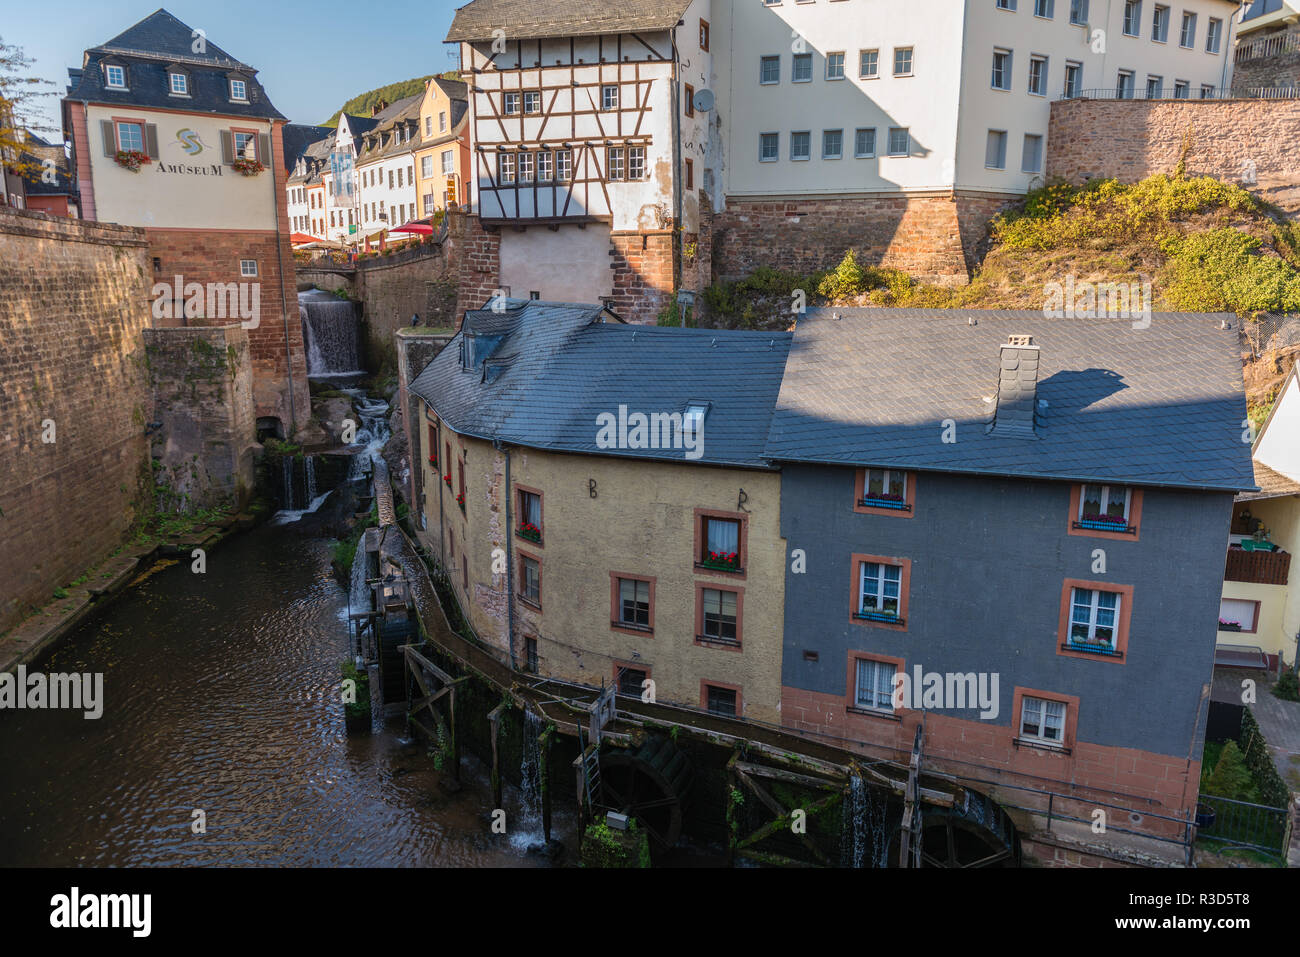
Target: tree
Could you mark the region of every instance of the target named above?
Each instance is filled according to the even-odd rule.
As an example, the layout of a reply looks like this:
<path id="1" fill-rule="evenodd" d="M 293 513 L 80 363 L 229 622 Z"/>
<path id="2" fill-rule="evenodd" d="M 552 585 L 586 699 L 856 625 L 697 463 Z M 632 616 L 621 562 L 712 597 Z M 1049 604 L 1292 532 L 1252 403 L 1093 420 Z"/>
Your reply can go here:
<path id="1" fill-rule="evenodd" d="M 41 165 L 27 151 L 27 130 L 53 130 L 49 125 L 37 121 L 31 113 L 41 97 L 54 95 L 54 91 L 41 89 L 46 86 L 53 87 L 53 82 L 25 74 L 34 62 L 25 55 L 20 47 L 7 44 L 0 37 L 0 159 L 10 171 L 20 175 L 29 175 L 41 171 Z"/>
<path id="2" fill-rule="evenodd" d="M 1257 800 L 1258 794 L 1252 775 L 1244 757 L 1236 742 L 1229 740 L 1224 746 L 1214 770 L 1202 786 L 1202 791 L 1209 794 L 1236 800 L 1251 802 Z"/>

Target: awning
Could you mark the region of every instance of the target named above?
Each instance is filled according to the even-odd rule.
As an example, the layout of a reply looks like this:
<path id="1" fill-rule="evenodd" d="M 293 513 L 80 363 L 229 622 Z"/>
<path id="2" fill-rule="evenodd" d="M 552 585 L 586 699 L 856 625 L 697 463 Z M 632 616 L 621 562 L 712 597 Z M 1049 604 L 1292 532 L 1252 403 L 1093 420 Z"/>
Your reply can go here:
<path id="1" fill-rule="evenodd" d="M 306 234 L 297 232 L 293 232 L 290 237 L 291 245 L 300 245 L 316 241 L 316 237 Z"/>
<path id="2" fill-rule="evenodd" d="M 434 227 L 426 222 L 416 221 L 392 228 L 391 232 L 403 232 L 426 235 L 432 235 L 434 232 Z"/>

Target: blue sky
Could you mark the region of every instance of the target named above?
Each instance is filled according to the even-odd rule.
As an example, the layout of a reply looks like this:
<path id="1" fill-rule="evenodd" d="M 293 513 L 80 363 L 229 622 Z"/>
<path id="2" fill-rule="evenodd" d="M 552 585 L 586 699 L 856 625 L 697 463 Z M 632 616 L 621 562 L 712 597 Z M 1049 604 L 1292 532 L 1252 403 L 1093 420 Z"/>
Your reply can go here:
<path id="1" fill-rule="evenodd" d="M 230 0 L 168 0 L 163 7 L 191 27 L 203 29 L 209 39 L 235 57 L 259 70 L 259 77 L 274 105 L 293 122 L 320 123 L 352 96 L 392 82 L 454 68 L 455 46 L 442 43 L 456 7 L 469 0 Z M 84 49 L 99 45 L 155 11 L 160 0 L 54 0 L 44 3 L 7 4 L 0 40 L 19 47 L 35 61 L 28 74 L 55 81 L 60 96 L 65 90 L 68 67 L 80 67 Z M 58 99 L 47 96 L 39 109 L 48 123 L 58 126 Z"/>

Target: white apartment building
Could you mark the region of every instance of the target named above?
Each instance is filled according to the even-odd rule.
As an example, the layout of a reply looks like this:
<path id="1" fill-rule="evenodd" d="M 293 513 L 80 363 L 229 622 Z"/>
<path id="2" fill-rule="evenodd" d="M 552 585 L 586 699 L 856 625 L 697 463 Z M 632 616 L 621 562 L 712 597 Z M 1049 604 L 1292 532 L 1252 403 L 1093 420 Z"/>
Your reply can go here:
<path id="1" fill-rule="evenodd" d="M 420 217 L 417 211 L 418 192 L 415 174 L 415 153 L 420 144 L 419 113 L 423 92 L 403 99 L 377 114 L 374 126 L 361 135 L 356 171 L 359 187 L 359 213 L 362 235 L 371 236 Z M 405 234 L 397 234 L 399 238 L 407 238 Z"/>

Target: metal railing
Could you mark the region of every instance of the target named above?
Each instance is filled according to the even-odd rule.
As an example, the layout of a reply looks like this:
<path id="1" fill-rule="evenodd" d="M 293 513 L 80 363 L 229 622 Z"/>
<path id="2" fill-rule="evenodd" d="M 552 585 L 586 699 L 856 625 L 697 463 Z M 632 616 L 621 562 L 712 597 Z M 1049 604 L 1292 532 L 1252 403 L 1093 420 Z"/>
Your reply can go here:
<path id="1" fill-rule="evenodd" d="M 1250 803 L 1201 793 L 1198 800 L 1198 820 L 1197 839 L 1253 849 L 1278 857 L 1285 856 L 1288 809 Z M 1204 809 L 1213 811 L 1213 823 L 1205 823 Z"/>
<path id="2" fill-rule="evenodd" d="M 1235 50 L 1235 62 L 1240 63 L 1300 51 L 1300 34 L 1288 32 L 1240 43 Z"/>
<path id="3" fill-rule="evenodd" d="M 1294 86 L 1203 88 L 1190 86 L 1186 88 L 1179 87 L 1154 89 L 1141 88 L 1098 88 L 1081 90 L 1071 94 L 1062 94 L 1055 99 L 1059 102 L 1078 99 L 1091 100 L 1211 100 L 1240 99 L 1285 99 L 1300 98 L 1300 87 Z"/>

